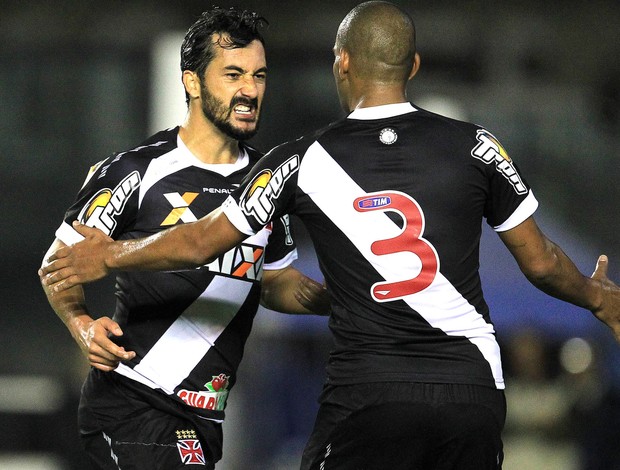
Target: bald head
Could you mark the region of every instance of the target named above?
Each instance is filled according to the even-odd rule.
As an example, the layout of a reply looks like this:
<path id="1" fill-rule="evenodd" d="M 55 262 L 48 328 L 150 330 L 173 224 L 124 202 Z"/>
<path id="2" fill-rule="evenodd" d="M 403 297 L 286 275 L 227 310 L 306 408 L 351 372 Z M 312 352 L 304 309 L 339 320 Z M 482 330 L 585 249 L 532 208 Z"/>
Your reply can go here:
<path id="1" fill-rule="evenodd" d="M 337 50 L 344 49 L 349 53 L 351 60 L 355 65 L 355 71 L 360 79 L 386 84 L 406 82 L 411 72 L 415 55 L 415 29 L 412 18 L 397 6 L 385 1 L 369 1 L 356 6 L 343 20 L 338 30 L 335 46 Z"/>

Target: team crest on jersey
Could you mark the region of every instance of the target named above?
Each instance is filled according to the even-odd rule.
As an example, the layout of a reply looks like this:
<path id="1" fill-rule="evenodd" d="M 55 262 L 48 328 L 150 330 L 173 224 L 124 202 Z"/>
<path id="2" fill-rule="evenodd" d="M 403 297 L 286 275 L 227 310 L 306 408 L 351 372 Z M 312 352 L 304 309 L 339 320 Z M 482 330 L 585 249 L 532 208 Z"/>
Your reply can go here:
<path id="1" fill-rule="evenodd" d="M 78 216 L 78 220 L 84 224 L 93 227 L 98 228 L 108 235 L 111 235 L 117 224 L 116 218 L 121 214 L 127 202 L 131 196 L 140 185 L 141 179 L 138 172 L 134 171 L 126 177 L 113 189 L 106 188 L 102 189 L 93 196 L 84 207 Z"/>
<path id="2" fill-rule="evenodd" d="M 258 223 L 265 225 L 276 210 L 273 202 L 280 194 L 286 182 L 299 168 L 299 155 L 294 155 L 273 171 L 266 169 L 257 174 L 245 190 L 240 199 L 240 207 L 244 214 L 254 217 Z"/>
<path id="3" fill-rule="evenodd" d="M 176 430 L 177 446 L 181 461 L 186 465 L 199 465 L 206 466 L 206 460 L 200 442 L 197 438 L 195 430 Z"/>
<path id="4" fill-rule="evenodd" d="M 385 128 L 381 130 L 379 134 L 379 138 L 382 143 L 386 145 L 390 145 L 394 144 L 397 140 L 398 136 L 394 128 Z"/>
<path id="5" fill-rule="evenodd" d="M 504 148 L 494 136 L 485 130 L 478 130 L 477 135 L 478 144 L 471 150 L 471 155 L 487 164 L 494 163 L 498 172 L 507 179 L 518 195 L 524 194 L 528 191 L 520 176 L 517 172 L 511 159 Z"/>

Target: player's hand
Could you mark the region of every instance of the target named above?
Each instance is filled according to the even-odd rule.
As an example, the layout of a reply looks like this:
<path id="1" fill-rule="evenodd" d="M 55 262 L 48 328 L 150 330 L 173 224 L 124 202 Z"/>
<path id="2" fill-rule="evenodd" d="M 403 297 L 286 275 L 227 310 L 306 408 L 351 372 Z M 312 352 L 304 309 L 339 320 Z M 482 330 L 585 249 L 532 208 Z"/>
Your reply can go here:
<path id="1" fill-rule="evenodd" d="M 608 263 L 608 257 L 602 254 L 597 261 L 596 269 L 590 278 L 599 282 L 601 286 L 601 301 L 599 307 L 591 311 L 596 317 L 607 325 L 612 331 L 617 341 L 620 342 L 620 287 L 618 286 L 607 277 Z"/>
<path id="2" fill-rule="evenodd" d="M 76 231 L 85 237 L 85 239 L 73 245 L 60 248 L 45 260 L 39 272 L 41 282 L 55 292 L 59 292 L 80 284 L 91 282 L 105 277 L 109 271 L 105 263 L 106 250 L 113 240 L 98 229 L 90 227 L 74 222 L 73 227 Z"/>
<path id="3" fill-rule="evenodd" d="M 133 359 L 136 354 L 132 351 L 126 351 L 123 347 L 119 346 L 109 339 L 109 335 L 122 336 L 123 333 L 118 323 L 108 317 L 101 317 L 101 318 L 81 324 L 77 332 L 77 340 L 82 352 L 88 360 L 91 366 L 103 371 L 108 372 L 114 370 L 120 362 Z"/>
<path id="4" fill-rule="evenodd" d="M 330 303 L 331 299 L 325 286 L 306 276 L 302 276 L 299 281 L 298 288 L 295 292 L 295 297 L 298 302 L 307 309 L 319 315 L 328 315 L 330 310 Z"/>

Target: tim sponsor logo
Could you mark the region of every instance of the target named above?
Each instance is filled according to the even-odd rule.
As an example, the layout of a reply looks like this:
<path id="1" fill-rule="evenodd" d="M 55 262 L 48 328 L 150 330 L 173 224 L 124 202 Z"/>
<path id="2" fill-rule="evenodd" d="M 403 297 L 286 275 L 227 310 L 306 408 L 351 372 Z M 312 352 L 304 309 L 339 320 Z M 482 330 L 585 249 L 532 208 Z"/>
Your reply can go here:
<path id="1" fill-rule="evenodd" d="M 381 196 L 379 197 L 368 197 L 356 200 L 358 210 L 372 210 L 391 205 L 391 198 L 388 196 Z"/>

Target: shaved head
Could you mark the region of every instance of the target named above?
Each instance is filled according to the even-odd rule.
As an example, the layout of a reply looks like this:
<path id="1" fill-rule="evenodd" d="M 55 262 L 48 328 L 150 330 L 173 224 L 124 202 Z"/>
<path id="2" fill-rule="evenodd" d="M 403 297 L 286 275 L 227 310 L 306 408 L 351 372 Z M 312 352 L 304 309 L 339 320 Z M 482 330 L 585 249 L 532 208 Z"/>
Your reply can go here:
<path id="1" fill-rule="evenodd" d="M 412 69 L 415 55 L 415 29 L 412 18 L 397 6 L 385 1 L 370 1 L 361 4 L 352 9 L 339 26 L 335 44 L 335 50 L 345 49 L 356 65 L 355 70 L 359 78 L 379 83 L 389 83 L 406 82 Z"/>

